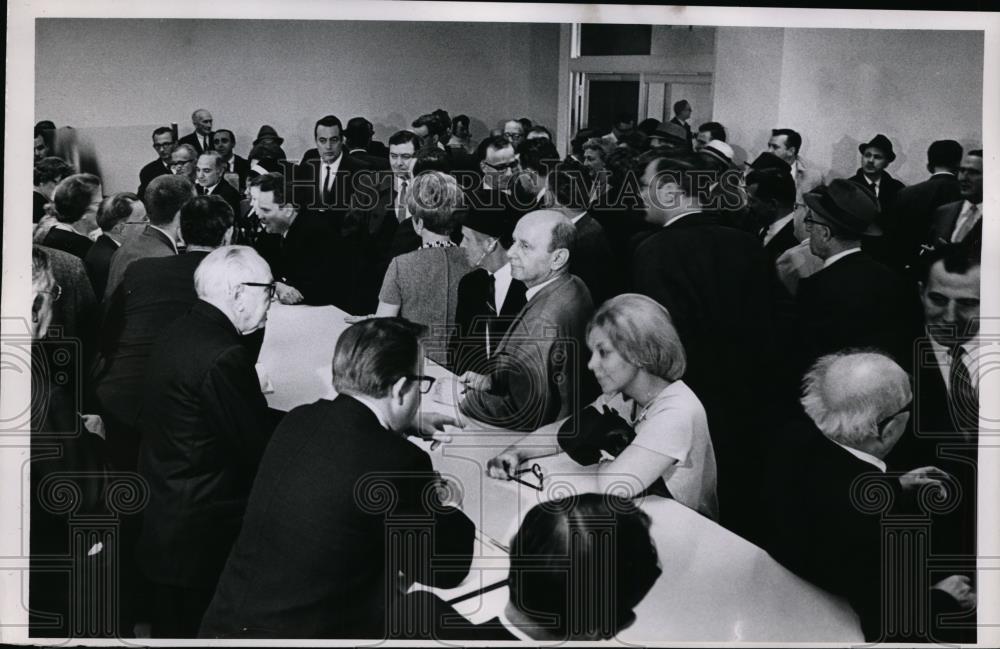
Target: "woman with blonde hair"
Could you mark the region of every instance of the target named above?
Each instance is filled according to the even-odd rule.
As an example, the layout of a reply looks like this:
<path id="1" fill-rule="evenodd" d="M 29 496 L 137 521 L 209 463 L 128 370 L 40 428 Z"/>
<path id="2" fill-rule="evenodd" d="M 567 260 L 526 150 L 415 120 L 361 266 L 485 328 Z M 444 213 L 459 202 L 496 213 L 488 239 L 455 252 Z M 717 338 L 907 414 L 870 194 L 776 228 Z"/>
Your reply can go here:
<path id="1" fill-rule="evenodd" d="M 524 437 L 488 462 L 488 473 L 495 478 L 506 479 L 526 460 L 570 449 L 567 440 L 578 445 L 580 433 L 594 421 L 602 432 L 626 430 L 625 439 L 609 444 L 598 439 L 587 452 L 576 448 L 570 453 L 573 458 L 600 455 L 596 478 L 598 489 L 604 492 L 624 475 L 637 479 L 645 492 L 656 493 L 661 478 L 668 494 L 677 501 L 713 519 L 718 517 L 715 458 L 704 409 L 698 398 L 681 379 L 687 366 L 684 348 L 665 308 L 650 298 L 637 294 L 623 294 L 607 301 L 597 310 L 588 327 L 587 344 L 592 354 L 588 366 L 600 385 L 603 394 L 579 416 L 572 418 L 578 424 L 570 436 L 564 436 L 571 427 L 564 424 L 562 433 L 557 433 L 551 425 Z"/>

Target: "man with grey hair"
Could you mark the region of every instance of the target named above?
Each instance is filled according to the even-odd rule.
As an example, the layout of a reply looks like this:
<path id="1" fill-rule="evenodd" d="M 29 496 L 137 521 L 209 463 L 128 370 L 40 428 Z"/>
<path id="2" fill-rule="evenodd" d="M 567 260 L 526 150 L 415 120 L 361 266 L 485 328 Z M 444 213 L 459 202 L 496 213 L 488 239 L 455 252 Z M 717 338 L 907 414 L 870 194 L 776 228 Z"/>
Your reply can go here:
<path id="1" fill-rule="evenodd" d="M 195 150 L 196 155 L 200 155 L 204 152 L 213 150 L 213 143 L 212 139 L 213 133 L 213 118 L 211 114 L 207 109 L 199 108 L 193 112 L 191 118 L 193 126 L 195 130 L 191 133 L 181 138 L 178 142 L 179 145 L 188 144 Z"/>
<path id="2" fill-rule="evenodd" d="M 199 154 L 191 144 L 181 143 L 171 152 L 171 158 L 170 167 L 173 174 L 186 177 L 193 183 L 196 177 L 196 165 Z"/>
<path id="3" fill-rule="evenodd" d="M 263 327 L 276 288 L 268 265 L 251 247 L 227 245 L 208 254 L 195 271 L 194 283 L 198 301 L 162 333 L 152 349 L 147 365 L 143 404 L 138 421 L 141 440 L 138 470 L 149 486 L 149 502 L 145 510 L 137 552 L 139 567 L 154 587 L 152 630 L 153 637 L 193 637 L 213 594 L 228 553 L 238 533 L 257 467 L 275 423 L 269 413 L 252 357 L 241 337 Z"/>
<path id="4" fill-rule="evenodd" d="M 218 195 L 232 208 L 234 214 L 239 214 L 241 197 L 238 191 L 223 178 L 227 168 L 226 162 L 220 154 L 213 150 L 202 154 L 197 160 L 196 169 L 196 185 L 199 195 Z"/>
<path id="5" fill-rule="evenodd" d="M 474 419 L 509 429 L 532 430 L 577 412 L 596 395 L 596 390 L 585 367 L 585 328 L 595 309 L 589 291 L 581 279 L 569 273 L 570 259 L 576 239 L 576 228 L 566 216 L 555 210 L 539 210 L 526 215 L 515 225 L 513 246 L 507 252 L 511 265 L 511 276 L 525 284 L 527 302 L 501 340 L 494 353 L 495 363 L 491 372 L 484 375 L 469 370 L 460 378 L 468 391 L 461 405 L 461 411 Z"/>
<path id="6" fill-rule="evenodd" d="M 903 474 L 890 472 L 885 460 L 908 426 L 913 396 L 907 373 L 893 360 L 882 353 L 842 351 L 820 358 L 804 376 L 801 404 L 807 416 L 791 422 L 778 438 L 764 474 L 768 524 L 764 547 L 789 569 L 824 589 L 846 598 L 859 615 L 866 640 L 886 641 L 889 627 L 883 628 L 882 604 L 896 584 L 883 584 L 883 523 L 879 514 L 864 511 L 874 489 L 905 508 L 907 494 L 918 489 L 939 490 L 939 497 L 948 499 L 946 483 L 951 479 L 936 467 L 922 467 Z M 968 578 L 955 575 L 935 584 L 927 596 L 933 609 L 967 609 L 974 606 L 974 596 Z M 918 593 L 903 593 L 911 600 L 918 601 Z M 902 566 L 907 572 L 920 569 Z"/>

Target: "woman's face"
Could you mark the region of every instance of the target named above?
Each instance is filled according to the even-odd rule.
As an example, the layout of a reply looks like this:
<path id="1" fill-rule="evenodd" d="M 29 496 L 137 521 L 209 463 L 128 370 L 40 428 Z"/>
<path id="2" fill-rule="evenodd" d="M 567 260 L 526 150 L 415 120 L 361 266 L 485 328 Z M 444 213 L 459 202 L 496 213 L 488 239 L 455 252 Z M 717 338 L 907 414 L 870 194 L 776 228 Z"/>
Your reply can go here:
<path id="1" fill-rule="evenodd" d="M 606 332 L 601 327 L 596 327 L 591 330 L 586 343 L 591 352 L 591 357 L 588 363 L 588 367 L 594 374 L 604 394 L 610 395 L 620 392 L 627 392 L 626 388 L 633 382 L 640 369 L 623 358 L 614 347 Z"/>

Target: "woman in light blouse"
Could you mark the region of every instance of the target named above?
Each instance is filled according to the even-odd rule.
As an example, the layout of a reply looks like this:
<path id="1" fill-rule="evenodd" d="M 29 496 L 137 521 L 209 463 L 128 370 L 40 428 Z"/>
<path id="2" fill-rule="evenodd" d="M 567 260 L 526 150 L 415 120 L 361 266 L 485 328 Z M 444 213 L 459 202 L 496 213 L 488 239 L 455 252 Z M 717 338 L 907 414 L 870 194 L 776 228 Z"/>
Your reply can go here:
<path id="1" fill-rule="evenodd" d="M 697 397 L 681 379 L 686 367 L 684 350 L 666 309 L 650 298 L 636 294 L 624 294 L 608 300 L 596 312 L 588 327 L 587 344 L 591 352 L 588 368 L 594 373 L 603 393 L 592 405 L 600 412 L 607 405 L 635 429 L 635 437 L 621 453 L 600 463 L 596 475 L 598 490 L 605 491 L 625 475 L 633 477 L 646 490 L 662 477 L 667 489 L 675 500 L 713 519 L 718 517 L 715 458 L 704 409 Z M 492 478 L 505 479 L 524 461 L 561 451 L 556 440 L 558 426 L 547 426 L 522 438 L 489 462 L 487 471 Z"/>

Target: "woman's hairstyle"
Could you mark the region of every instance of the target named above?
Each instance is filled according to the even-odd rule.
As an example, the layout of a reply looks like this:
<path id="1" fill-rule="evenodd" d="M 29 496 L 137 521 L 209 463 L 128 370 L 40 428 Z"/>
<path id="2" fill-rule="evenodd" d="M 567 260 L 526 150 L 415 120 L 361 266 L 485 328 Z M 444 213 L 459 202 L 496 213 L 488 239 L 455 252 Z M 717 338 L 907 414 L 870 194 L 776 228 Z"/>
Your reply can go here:
<path id="1" fill-rule="evenodd" d="M 105 232 L 107 232 L 114 228 L 118 223 L 126 221 L 131 215 L 134 203 L 140 200 L 136 194 L 129 192 L 119 192 L 107 197 L 102 201 L 98 209 L 96 220 L 99 227 Z"/>
<path id="2" fill-rule="evenodd" d="M 425 327 L 401 318 L 372 318 L 352 325 L 342 333 L 335 348 L 332 364 L 334 388 L 339 392 L 353 392 L 377 398 L 385 396 L 391 387 L 399 378 L 413 373 L 421 353 L 419 342 L 425 331 Z"/>
<path id="3" fill-rule="evenodd" d="M 421 220 L 425 228 L 439 235 L 448 235 L 460 225 L 464 211 L 464 195 L 455 178 L 440 171 L 425 171 L 414 178 L 407 195 L 407 207 L 413 217 Z"/>
<path id="4" fill-rule="evenodd" d="M 511 603 L 550 637 L 568 640 L 610 639 L 635 620 L 634 610 L 661 575 L 656 548 L 649 533 L 650 519 L 632 501 L 619 496 L 600 494 L 584 494 L 570 496 L 537 505 L 529 511 L 511 542 L 509 589 Z"/>
<path id="5" fill-rule="evenodd" d="M 600 306 L 588 325 L 587 336 L 595 328 L 600 328 L 610 339 L 616 351 L 629 363 L 641 368 L 658 377 L 672 381 L 679 379 L 684 375 L 686 368 L 686 355 L 683 345 L 666 309 L 651 298 L 639 294 L 629 293 L 610 298 Z"/>

